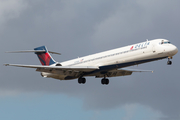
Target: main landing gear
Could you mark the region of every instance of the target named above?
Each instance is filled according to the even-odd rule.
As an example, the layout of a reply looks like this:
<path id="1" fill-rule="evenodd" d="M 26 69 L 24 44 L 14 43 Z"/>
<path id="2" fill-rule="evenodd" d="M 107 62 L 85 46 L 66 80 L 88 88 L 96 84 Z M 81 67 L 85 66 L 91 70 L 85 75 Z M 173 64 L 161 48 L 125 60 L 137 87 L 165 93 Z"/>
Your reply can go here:
<path id="1" fill-rule="evenodd" d="M 86 83 L 86 79 L 85 78 L 81 78 L 81 76 L 78 80 L 78 83 L 81 84 L 85 84 Z"/>
<path id="2" fill-rule="evenodd" d="M 79 78 L 78 79 L 78 83 L 81 84 L 85 84 L 86 82 L 86 78 L 81 77 Z M 102 84 L 104 85 L 108 85 L 109 83 L 109 79 L 107 79 L 104 77 L 101 81 Z"/>
<path id="3" fill-rule="evenodd" d="M 106 79 L 106 75 L 104 75 L 104 77 L 101 81 L 102 84 L 104 85 L 108 85 L 109 83 L 109 79 Z"/>
<path id="4" fill-rule="evenodd" d="M 104 85 L 108 85 L 109 83 L 109 79 L 103 78 L 101 81 L 102 84 Z"/>
<path id="5" fill-rule="evenodd" d="M 173 62 L 169 59 L 172 59 L 172 57 L 168 57 L 168 60 L 167 65 L 171 65 L 172 63 Z"/>

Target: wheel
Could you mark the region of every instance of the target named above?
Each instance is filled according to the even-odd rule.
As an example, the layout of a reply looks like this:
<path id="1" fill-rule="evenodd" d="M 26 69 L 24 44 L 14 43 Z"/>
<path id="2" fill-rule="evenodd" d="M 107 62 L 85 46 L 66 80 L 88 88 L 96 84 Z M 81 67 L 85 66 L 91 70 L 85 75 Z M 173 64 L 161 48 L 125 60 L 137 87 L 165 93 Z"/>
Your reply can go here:
<path id="1" fill-rule="evenodd" d="M 85 84 L 86 83 L 86 79 L 84 78 L 82 78 L 82 83 Z"/>
<path id="2" fill-rule="evenodd" d="M 106 81 L 106 79 L 104 77 L 101 81 L 102 84 L 104 85 Z"/>
<path id="3" fill-rule="evenodd" d="M 79 78 L 78 81 L 79 84 L 85 84 L 86 83 L 86 79 L 84 78 Z"/>
<path id="4" fill-rule="evenodd" d="M 105 82 L 106 85 L 110 84 L 109 83 L 109 79 L 106 79 Z"/>
<path id="5" fill-rule="evenodd" d="M 78 81 L 79 84 L 83 83 L 82 82 L 82 78 L 79 78 Z"/>
<path id="6" fill-rule="evenodd" d="M 102 84 L 104 85 L 108 85 L 109 83 L 109 79 L 107 79 L 103 78 L 101 81 Z"/>
<path id="7" fill-rule="evenodd" d="M 172 63 L 172 61 L 168 61 L 167 64 L 167 65 L 171 65 Z"/>

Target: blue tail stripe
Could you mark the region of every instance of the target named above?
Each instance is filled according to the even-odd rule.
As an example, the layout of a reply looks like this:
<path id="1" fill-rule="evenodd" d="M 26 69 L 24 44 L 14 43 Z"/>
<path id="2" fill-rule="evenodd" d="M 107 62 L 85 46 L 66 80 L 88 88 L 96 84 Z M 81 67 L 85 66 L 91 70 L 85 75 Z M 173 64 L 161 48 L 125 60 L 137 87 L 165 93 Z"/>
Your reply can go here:
<path id="1" fill-rule="evenodd" d="M 56 61 L 54 61 L 54 60 L 48 52 L 47 48 L 45 46 L 41 46 L 41 47 L 34 48 L 34 50 L 45 50 L 45 52 L 42 52 L 38 53 L 40 52 L 35 52 L 35 55 L 36 53 L 42 65 L 51 65 L 56 63 Z"/>

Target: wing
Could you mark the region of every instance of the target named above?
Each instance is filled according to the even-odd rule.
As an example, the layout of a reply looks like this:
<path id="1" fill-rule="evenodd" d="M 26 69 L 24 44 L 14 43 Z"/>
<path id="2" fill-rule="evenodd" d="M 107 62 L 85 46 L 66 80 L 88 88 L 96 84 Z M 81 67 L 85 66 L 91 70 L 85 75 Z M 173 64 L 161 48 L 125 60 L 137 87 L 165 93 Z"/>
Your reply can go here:
<path id="1" fill-rule="evenodd" d="M 153 74 L 153 71 L 151 70 L 143 70 L 129 69 L 119 69 L 117 70 L 112 70 L 107 72 L 106 75 L 107 77 L 111 77 L 124 76 L 130 75 L 134 72 L 152 72 Z M 100 78 L 104 77 L 104 74 L 100 74 L 100 73 L 94 76 L 98 77 L 96 78 Z"/>
<path id="2" fill-rule="evenodd" d="M 29 65 L 15 64 L 3 64 L 6 66 L 12 66 L 21 67 L 32 68 L 36 68 L 38 72 L 39 71 L 42 72 L 46 71 L 46 73 L 49 69 L 49 71 L 56 70 L 68 70 L 81 71 L 88 72 L 99 69 L 99 67 L 93 66 L 50 66 L 36 65 Z"/>
<path id="3" fill-rule="evenodd" d="M 153 70 L 144 70 L 132 69 L 118 69 L 124 71 L 137 72 L 152 72 L 153 74 Z"/>

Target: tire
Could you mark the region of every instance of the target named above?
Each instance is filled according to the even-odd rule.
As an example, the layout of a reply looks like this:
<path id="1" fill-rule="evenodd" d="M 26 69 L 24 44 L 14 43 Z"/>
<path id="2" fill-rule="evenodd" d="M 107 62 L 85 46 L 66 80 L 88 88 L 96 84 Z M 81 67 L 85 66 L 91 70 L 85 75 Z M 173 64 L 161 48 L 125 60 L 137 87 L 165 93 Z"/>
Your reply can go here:
<path id="1" fill-rule="evenodd" d="M 109 83 L 109 79 L 106 79 L 105 82 L 106 85 L 110 84 Z"/>
<path id="2" fill-rule="evenodd" d="M 82 83 L 85 84 L 86 83 L 86 79 L 84 78 L 82 78 Z"/>
<path id="3" fill-rule="evenodd" d="M 78 81 L 79 84 L 83 83 L 82 82 L 82 78 L 79 78 Z"/>
<path id="4" fill-rule="evenodd" d="M 105 80 L 104 77 L 101 81 L 101 85 L 102 83 L 104 86 L 105 82 Z"/>
<path id="5" fill-rule="evenodd" d="M 170 65 L 172 64 L 172 61 L 168 61 L 167 64 Z"/>
<path id="6" fill-rule="evenodd" d="M 110 84 L 109 83 L 109 79 L 102 78 L 104 79 L 101 80 L 101 84 L 106 85 Z"/>
<path id="7" fill-rule="evenodd" d="M 78 81 L 79 84 L 85 84 L 86 83 L 86 79 L 84 78 L 79 78 Z"/>

